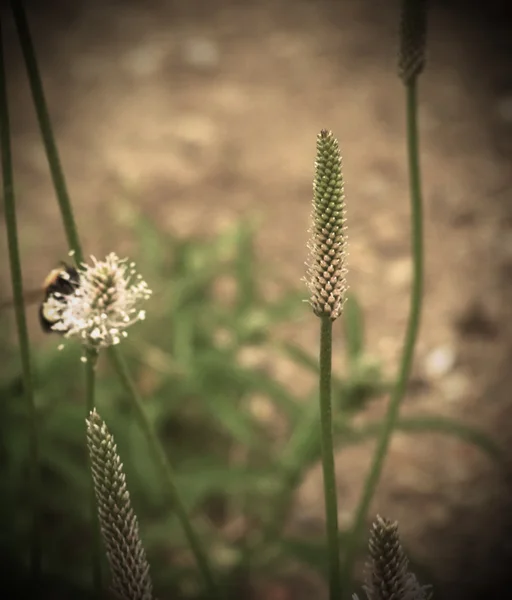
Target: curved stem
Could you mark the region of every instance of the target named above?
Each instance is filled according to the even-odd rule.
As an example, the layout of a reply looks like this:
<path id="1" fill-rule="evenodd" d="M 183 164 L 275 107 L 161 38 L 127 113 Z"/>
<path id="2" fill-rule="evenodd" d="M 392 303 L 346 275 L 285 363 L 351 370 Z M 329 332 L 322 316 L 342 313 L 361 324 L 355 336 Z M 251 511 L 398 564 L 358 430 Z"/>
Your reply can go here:
<path id="1" fill-rule="evenodd" d="M 102 563 L 101 559 L 102 555 L 101 538 L 99 519 L 93 479 L 91 475 L 90 488 L 90 505 L 93 541 L 92 550 L 92 574 L 95 597 L 100 598 L 102 590 Z M 89 419 L 91 413 L 95 408 L 95 390 L 96 368 L 98 357 L 97 351 L 89 348 L 86 352 L 85 374 L 86 402 L 86 419 Z"/>
<path id="2" fill-rule="evenodd" d="M 52 128 L 34 48 L 22 0 L 11 0 L 11 8 L 25 63 L 30 87 L 51 174 L 52 179 L 60 209 L 69 248 L 74 251 L 74 256 L 77 264 L 82 263 L 84 259 L 80 243 L 70 200 Z"/>
<path id="3" fill-rule="evenodd" d="M 321 317 L 319 390 L 322 458 L 324 493 L 329 563 L 329 587 L 331 600 L 339 600 L 341 596 L 341 583 L 338 521 L 337 494 L 333 443 L 331 386 L 332 356 L 332 322 L 329 317 Z"/>
<path id="4" fill-rule="evenodd" d="M 144 409 L 143 402 L 133 383 L 125 363 L 119 353 L 109 348 L 110 357 L 129 398 L 147 442 L 165 481 L 174 509 L 183 529 L 208 589 L 210 598 L 220 598 L 220 594 L 208 559 L 191 523 L 185 506 L 176 487 L 173 469 L 154 428 Z"/>
<path id="5" fill-rule="evenodd" d="M 11 142 L 7 90 L 3 51 L 2 26 L 0 21 L 0 139 L 2 166 L 3 192 L 9 258 L 15 313 L 19 342 L 24 394 L 29 414 L 29 445 L 31 484 L 30 498 L 32 513 L 32 535 L 30 555 L 31 575 L 36 587 L 40 577 L 41 565 L 40 495 L 39 448 L 37 420 L 37 415 L 33 387 L 29 339 L 24 304 L 21 263 L 18 238 L 12 157 L 11 152 Z"/>
<path id="6" fill-rule="evenodd" d="M 344 564 L 343 575 L 343 592 L 345 598 L 351 598 L 352 573 L 356 557 L 356 549 L 365 524 L 369 508 L 378 484 L 391 438 L 397 419 L 402 400 L 404 396 L 413 360 L 415 346 L 419 330 L 423 291 L 423 223 L 417 116 L 417 89 L 416 78 L 413 78 L 406 86 L 407 120 L 407 139 L 412 229 L 413 279 L 409 317 L 399 372 L 377 443 L 371 468 L 364 486 L 362 497 L 358 506 Z"/>

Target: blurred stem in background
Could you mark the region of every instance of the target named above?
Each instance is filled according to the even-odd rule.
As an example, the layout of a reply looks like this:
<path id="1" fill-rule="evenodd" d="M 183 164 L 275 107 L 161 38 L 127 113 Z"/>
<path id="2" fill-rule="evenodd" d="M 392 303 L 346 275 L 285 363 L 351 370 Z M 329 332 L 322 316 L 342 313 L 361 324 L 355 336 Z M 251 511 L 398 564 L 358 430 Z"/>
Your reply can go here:
<path id="1" fill-rule="evenodd" d="M 35 52 L 25 11 L 21 0 L 11 0 L 11 7 L 24 59 L 37 117 L 53 183 L 56 193 L 67 239 L 70 250 L 74 251 L 74 257 L 78 265 L 85 261 L 78 235 L 75 221 L 63 171 L 57 147 L 53 133 L 48 108 L 46 102 Z"/>
<path id="2" fill-rule="evenodd" d="M 32 511 L 32 534 L 30 554 L 30 564 L 31 574 L 34 584 L 38 583 L 41 572 L 40 486 L 39 457 L 39 447 L 37 417 L 33 386 L 29 339 L 24 305 L 22 275 L 18 238 L 16 212 L 9 115 L 6 77 L 3 48 L 2 25 L 0 20 L 0 139 L 2 163 L 3 193 L 9 257 L 16 321 L 18 333 L 23 382 L 23 390 L 29 415 L 29 452 L 31 484 L 30 500 Z"/>
<path id="3" fill-rule="evenodd" d="M 172 508 L 176 513 L 184 531 L 199 568 L 207 585 L 209 596 L 213 599 L 220 598 L 220 596 L 208 558 L 190 522 L 186 508 L 182 501 L 175 483 L 175 476 L 169 460 L 162 446 L 159 442 L 156 432 L 144 409 L 143 403 L 131 379 L 125 362 L 120 359 L 119 354 L 109 347 L 112 361 L 122 384 L 129 398 L 152 453 L 165 480 L 172 504 Z"/>
<path id="4" fill-rule="evenodd" d="M 102 590 L 102 556 L 101 537 L 93 478 L 91 475 L 90 484 L 90 503 L 92 535 L 92 575 L 94 591 L 97 598 L 101 598 Z M 86 354 L 85 372 L 86 378 L 86 420 L 89 419 L 90 415 L 95 409 L 95 389 L 96 367 L 98 359 L 98 352 L 94 349 L 87 349 Z"/>
<path id="5" fill-rule="evenodd" d="M 410 310 L 399 372 L 390 400 L 375 451 L 372 464 L 364 486 L 362 496 L 357 508 L 354 523 L 349 540 L 343 571 L 343 597 L 347 600 L 351 599 L 353 574 L 359 540 L 363 532 L 369 509 L 377 487 L 391 439 L 399 414 L 401 403 L 404 397 L 414 355 L 414 351 L 419 330 L 423 295 L 423 222 L 417 110 L 417 78 L 423 69 L 425 61 L 427 0 L 403 0 L 401 19 L 399 62 L 399 74 L 405 83 L 407 148 L 410 189 L 411 215 L 411 239 L 413 262 L 413 280 L 411 293 Z"/>
<path id="6" fill-rule="evenodd" d="M 22 0 L 11 0 L 11 6 L 24 59 L 47 158 L 69 246 L 73 250 L 77 264 L 83 263 L 84 259 L 73 214 L 72 208 L 52 128 L 36 56 Z M 167 485 L 174 502 L 174 506 L 185 532 L 211 597 L 218 597 L 219 595 L 208 560 L 188 518 L 186 511 L 179 498 L 174 482 L 173 473 L 164 450 L 144 410 L 123 358 L 116 348 L 110 347 L 109 351 L 110 357 L 135 409 L 139 424 L 147 439 L 148 443 L 156 456 L 159 467 L 164 471 Z M 87 370 L 87 377 L 91 377 L 91 372 Z"/>

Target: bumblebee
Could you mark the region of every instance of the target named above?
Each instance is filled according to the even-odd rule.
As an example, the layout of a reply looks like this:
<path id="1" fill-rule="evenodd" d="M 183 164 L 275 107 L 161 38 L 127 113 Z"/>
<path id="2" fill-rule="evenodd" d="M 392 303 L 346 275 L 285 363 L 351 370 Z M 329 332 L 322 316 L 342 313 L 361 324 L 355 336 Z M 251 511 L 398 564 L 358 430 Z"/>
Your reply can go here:
<path id="1" fill-rule="evenodd" d="M 41 327 L 47 334 L 55 331 L 51 328 L 59 321 L 60 317 L 59 313 L 55 309 L 51 302 L 52 298 L 61 299 L 66 296 L 73 294 L 76 289 L 79 285 L 79 275 L 77 269 L 64 263 L 60 267 L 53 269 L 46 278 L 43 285 L 44 298 L 39 307 L 39 318 Z"/>
<path id="2" fill-rule="evenodd" d="M 59 320 L 59 314 L 52 305 L 52 298 L 60 299 L 73 293 L 79 285 L 79 274 L 77 269 L 65 263 L 61 263 L 61 265 L 50 272 L 45 279 L 43 285 L 42 289 L 30 290 L 24 294 L 24 300 L 27 305 L 39 302 L 39 319 L 42 330 L 47 333 L 55 332 L 52 328 Z M 0 303 L 0 309 L 4 309 L 13 305 L 13 300 L 11 299 Z"/>

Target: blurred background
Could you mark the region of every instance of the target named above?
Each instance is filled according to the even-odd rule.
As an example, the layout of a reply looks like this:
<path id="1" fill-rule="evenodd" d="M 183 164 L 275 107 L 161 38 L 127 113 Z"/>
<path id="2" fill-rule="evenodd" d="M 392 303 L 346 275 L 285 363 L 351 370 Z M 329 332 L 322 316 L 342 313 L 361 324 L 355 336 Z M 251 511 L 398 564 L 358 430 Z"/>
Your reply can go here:
<path id="1" fill-rule="evenodd" d="M 337 324 L 334 362 L 342 396 L 353 398 L 357 423 L 377 422 L 386 407 L 386 384 L 394 376 L 407 320 L 411 271 L 403 87 L 395 72 L 399 3 L 352 0 L 193 0 L 148 2 L 26 2 L 48 102 L 85 253 L 101 257 L 111 251 L 134 258 L 154 293 L 147 321 L 132 334 L 124 349 L 149 409 L 177 464 L 188 505 L 217 530 L 212 547 L 225 574 L 236 562 L 237 546 L 247 533 L 252 508 L 241 509 L 248 495 L 270 500 L 280 481 L 274 467 L 293 430 L 294 406 L 314 400 L 317 323 L 301 300 L 317 132 L 328 127 L 338 138 L 342 149 L 349 225 L 349 284 L 365 318 L 365 345 L 355 366 L 347 360 L 342 323 Z M 479 427 L 511 454 L 512 248 L 511 160 L 512 122 L 511 22 L 504 3 L 489 2 L 473 10 L 460 1 L 437 1 L 430 15 L 427 68 L 420 80 L 420 118 L 425 209 L 426 276 L 423 323 L 403 415 L 445 415 Z M 405 544 L 423 581 L 435 583 L 438 598 L 494 598 L 510 580 L 512 509 L 507 474 L 474 445 L 440 433 L 396 433 L 372 511 L 399 521 Z M 79 349 L 43 335 L 38 328 L 36 307 L 28 311 L 43 436 L 48 571 L 70 585 L 85 585 L 87 552 L 76 540 L 87 539 L 83 437 L 83 401 Z M 2 7 L 25 288 L 34 289 L 68 252 L 15 32 L 8 10 Z M 146 448 L 106 360 L 101 370 L 98 408 L 117 437 L 161 598 L 197 594 L 181 533 L 168 512 Z M 23 512 L 26 415 L 21 396 L 16 336 L 12 311 L 1 314 L 1 344 L 3 548 L 18 557 L 28 528 Z M 250 577 L 237 577 L 241 597 L 280 598 L 322 597 L 321 566 L 291 544 L 282 560 L 258 566 Z M 311 459 L 287 516 L 287 529 L 310 540 L 324 531 L 320 468 Z M 339 449 L 340 522 L 349 525 L 375 444 L 368 439 Z M 2 298 L 11 296 L 7 258 L 1 268 Z M 312 573 L 296 568 L 303 561 Z"/>

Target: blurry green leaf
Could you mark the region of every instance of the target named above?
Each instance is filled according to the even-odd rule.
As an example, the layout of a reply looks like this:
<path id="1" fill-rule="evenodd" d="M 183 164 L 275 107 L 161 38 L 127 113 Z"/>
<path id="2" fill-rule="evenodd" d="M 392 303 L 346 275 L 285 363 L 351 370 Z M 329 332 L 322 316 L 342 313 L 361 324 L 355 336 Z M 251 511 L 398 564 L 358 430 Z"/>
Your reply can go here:
<path id="1" fill-rule="evenodd" d="M 74 456 L 63 444 L 49 443 L 45 443 L 41 448 L 41 453 L 44 458 L 44 464 L 57 476 L 63 481 L 68 481 L 70 485 L 76 485 L 86 490 L 90 480 L 90 474 L 86 454 L 82 457 Z"/>
<path id="2" fill-rule="evenodd" d="M 184 500 L 189 508 L 193 509 L 208 496 L 214 494 L 220 494 L 228 496 L 246 493 L 269 496 L 277 489 L 278 483 L 269 471 L 265 469 L 258 470 L 244 465 L 220 464 L 214 464 L 208 460 L 198 460 L 194 461 L 187 461 L 182 464 L 176 478 L 178 487 L 182 492 Z"/>
<path id="3" fill-rule="evenodd" d="M 255 267 L 254 244 L 254 227 L 247 223 L 242 223 L 237 229 L 237 233 L 236 248 L 234 264 L 234 274 L 237 286 L 237 294 L 235 311 L 237 314 L 244 313 L 248 307 L 253 306 L 259 297 L 259 292 L 255 277 L 256 271 Z"/>
<path id="4" fill-rule="evenodd" d="M 307 565 L 326 577 L 329 561 L 326 545 L 323 540 L 309 540 L 297 538 L 285 538 L 280 541 L 281 551 L 287 556 Z"/>
<path id="5" fill-rule="evenodd" d="M 327 547 L 323 535 L 323 525 L 319 523 L 320 529 L 318 539 L 293 537 L 283 537 L 279 542 L 280 552 L 285 556 L 300 562 L 310 567 L 323 576 L 327 576 L 329 561 Z M 347 533 L 342 531 L 339 535 L 340 543 L 343 546 L 347 539 Z"/>
<path id="6" fill-rule="evenodd" d="M 282 350 L 284 354 L 289 357 L 299 365 L 310 371 L 316 375 L 319 373 L 319 366 L 318 357 L 313 356 L 295 344 L 285 341 L 278 344 L 278 348 Z"/>
<path id="7" fill-rule="evenodd" d="M 194 324 L 191 319 L 192 315 L 188 312 L 185 311 L 173 322 L 172 335 L 173 346 L 172 353 L 175 360 L 179 365 L 185 369 L 189 369 L 194 353 Z"/>
<path id="8" fill-rule="evenodd" d="M 346 377 L 339 387 L 335 386 L 333 390 L 333 404 L 335 408 L 338 407 L 346 413 L 355 413 L 360 412 L 366 409 L 370 401 L 374 400 L 390 389 L 390 383 L 384 380 L 380 364 L 377 360 L 371 358 L 370 356 L 364 354 L 357 357 L 357 359 L 349 365 Z"/>
<path id="9" fill-rule="evenodd" d="M 286 471 L 294 473 L 293 479 L 300 479 L 303 472 L 314 462 L 321 456 L 319 417 L 319 408 L 315 392 L 301 407 L 301 413 L 297 420 L 286 445 L 281 453 L 281 463 Z"/>
<path id="10" fill-rule="evenodd" d="M 276 344 L 279 349 L 287 356 L 290 358 L 300 366 L 317 375 L 319 372 L 319 362 L 318 357 L 312 355 L 295 344 L 284 341 Z M 343 379 L 339 377 L 333 372 L 331 378 L 332 379 L 333 391 L 338 390 L 343 390 L 345 386 Z"/>
<path id="11" fill-rule="evenodd" d="M 237 405 L 234 398 L 221 393 L 211 394 L 211 403 L 205 402 L 205 408 L 212 418 L 236 441 L 246 447 L 257 449 L 264 447 L 263 442 L 259 434 L 258 427 L 252 416 L 242 407 Z"/>
<path id="12" fill-rule="evenodd" d="M 505 466 L 505 454 L 503 449 L 487 434 L 471 426 L 450 418 L 441 416 L 419 416 L 415 417 L 401 418 L 396 425 L 396 431 L 415 433 L 443 433 L 460 439 L 474 445 L 496 462 Z M 380 433 L 382 426 L 382 421 L 371 423 L 356 429 L 346 429 L 346 423 L 342 425 L 344 433 L 340 440 L 340 445 L 353 445 L 375 437 Z"/>
<path id="13" fill-rule="evenodd" d="M 359 356 L 364 352 L 364 315 L 358 300 L 354 294 L 348 293 L 343 310 L 343 321 L 347 354 L 349 361 L 356 361 Z"/>
<path id="14" fill-rule="evenodd" d="M 140 211 L 134 221 L 135 232 L 139 245 L 141 257 L 145 266 L 146 277 L 150 280 L 156 277 L 161 266 L 165 264 L 166 256 L 169 252 L 169 240 L 163 238 L 161 233 L 150 220 L 148 216 Z"/>
<path id="15" fill-rule="evenodd" d="M 130 423 L 126 423 L 121 427 L 116 423 L 115 432 L 118 451 L 123 460 L 127 481 L 134 503 L 140 501 L 156 510 L 162 507 L 166 500 L 163 496 L 164 485 L 161 479 L 159 469 L 155 462 L 154 455 L 148 445 L 145 435 L 141 430 L 135 418 Z"/>
<path id="16" fill-rule="evenodd" d="M 293 318 L 295 314 L 299 314 L 303 311 L 304 301 L 303 295 L 301 291 L 287 289 L 282 296 L 274 300 L 265 302 L 263 308 L 271 325 L 278 324 Z"/>
<path id="17" fill-rule="evenodd" d="M 301 411 L 302 400 L 294 396 L 287 390 L 285 386 L 261 370 L 239 368 L 235 366 L 234 371 L 246 390 L 248 394 L 258 393 L 266 396 L 276 407 L 282 411 L 287 418 L 294 422 Z"/>

